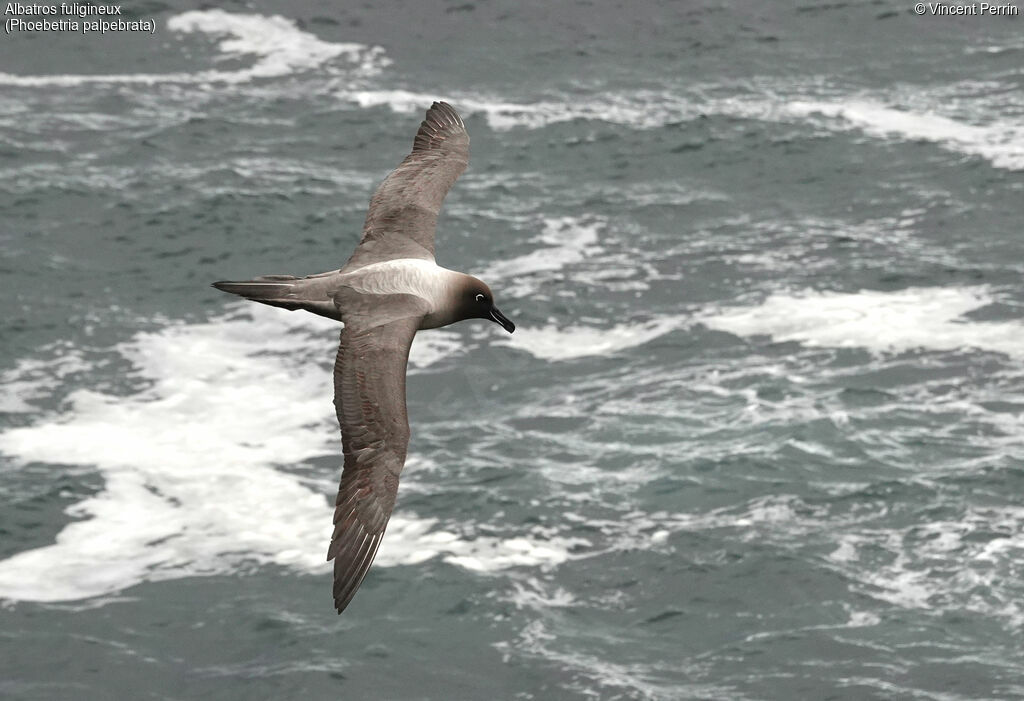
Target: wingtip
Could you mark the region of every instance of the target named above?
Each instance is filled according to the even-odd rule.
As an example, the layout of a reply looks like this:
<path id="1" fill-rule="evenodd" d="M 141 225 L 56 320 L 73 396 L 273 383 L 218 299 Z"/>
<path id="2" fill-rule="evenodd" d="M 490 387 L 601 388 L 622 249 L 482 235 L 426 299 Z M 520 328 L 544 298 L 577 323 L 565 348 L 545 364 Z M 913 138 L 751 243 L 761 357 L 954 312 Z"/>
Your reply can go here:
<path id="1" fill-rule="evenodd" d="M 464 122 L 459 112 L 450 104 L 445 101 L 442 100 L 438 101 L 434 101 L 431 106 L 426 115 L 428 120 L 434 114 L 435 116 L 439 114 L 446 118 L 450 124 L 457 126 L 465 127 Z"/>
<path id="2" fill-rule="evenodd" d="M 354 597 L 354 591 L 344 600 L 337 598 L 334 599 L 334 607 L 336 610 L 338 615 L 341 615 L 344 610 L 346 610 L 348 606 L 351 602 Z"/>
<path id="3" fill-rule="evenodd" d="M 444 101 L 434 101 L 427 111 L 414 140 L 413 151 L 421 151 L 434 149 L 453 138 L 463 138 L 468 143 L 465 124 L 457 110 Z"/>

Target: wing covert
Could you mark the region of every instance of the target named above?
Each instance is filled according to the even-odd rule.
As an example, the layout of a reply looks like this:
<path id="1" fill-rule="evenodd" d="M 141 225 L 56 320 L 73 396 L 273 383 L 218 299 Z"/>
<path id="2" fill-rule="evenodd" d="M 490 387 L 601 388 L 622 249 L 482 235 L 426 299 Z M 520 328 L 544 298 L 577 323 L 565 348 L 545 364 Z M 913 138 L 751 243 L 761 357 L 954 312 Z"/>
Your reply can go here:
<path id="1" fill-rule="evenodd" d="M 434 102 L 420 126 L 411 152 L 377 189 L 371 200 L 364 226 L 361 242 L 342 270 L 349 270 L 385 260 L 404 258 L 434 259 L 434 243 L 437 218 L 446 194 L 467 166 L 469 158 L 469 137 L 462 119 L 453 107 L 443 102 Z"/>
<path id="2" fill-rule="evenodd" d="M 339 614 L 348 605 L 369 569 L 379 546 L 395 503 L 400 473 L 404 465 L 409 438 L 409 430 L 405 400 L 405 379 L 409 349 L 422 316 L 408 316 L 370 327 L 361 319 L 348 319 L 342 331 L 334 370 L 335 404 L 342 435 L 344 466 L 336 502 L 333 533 L 327 559 L 334 560 L 334 601 Z"/>

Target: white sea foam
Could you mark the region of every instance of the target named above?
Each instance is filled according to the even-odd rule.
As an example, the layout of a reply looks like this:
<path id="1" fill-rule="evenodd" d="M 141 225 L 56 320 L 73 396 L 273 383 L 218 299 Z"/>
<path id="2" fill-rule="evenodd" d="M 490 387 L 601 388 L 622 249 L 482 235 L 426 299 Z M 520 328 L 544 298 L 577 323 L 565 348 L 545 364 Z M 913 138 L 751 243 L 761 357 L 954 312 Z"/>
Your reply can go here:
<path id="1" fill-rule="evenodd" d="M 797 341 L 811 346 L 858 347 L 877 352 L 919 349 L 936 350 L 978 349 L 1003 353 L 1016 358 L 1024 358 L 1024 323 L 1017 321 L 974 321 L 962 318 L 966 313 L 993 303 L 996 299 L 988 286 L 966 287 L 910 288 L 893 292 L 863 290 L 857 293 L 817 292 L 810 290 L 794 293 L 775 293 L 756 306 L 720 310 L 703 316 L 700 320 L 708 327 L 742 336 L 767 335 L 778 341 Z"/>
<path id="2" fill-rule="evenodd" d="M 830 558 L 843 573 L 856 583 L 856 588 L 877 599 L 905 608 L 915 608 L 940 612 L 951 609 L 965 610 L 1009 620 L 1015 627 L 1024 623 L 1024 609 L 1005 585 L 1024 549 L 1024 508 L 992 507 L 969 507 L 957 520 L 936 520 L 902 529 L 857 529 L 842 536 L 840 548 Z"/>
<path id="3" fill-rule="evenodd" d="M 1013 170 L 1024 169 L 1024 123 L 1009 123 L 1001 122 L 980 126 L 947 117 L 933 111 L 922 112 L 900 109 L 875 101 L 853 99 L 836 102 L 799 100 L 788 103 L 788 109 L 792 114 L 803 117 L 820 115 L 839 120 L 850 127 L 860 129 L 870 135 L 883 137 L 894 136 L 909 140 L 934 142 L 953 151 L 980 156 L 990 161 L 995 167 Z"/>
<path id="4" fill-rule="evenodd" d="M 464 343 L 458 333 L 449 330 L 438 329 L 429 332 L 415 335 L 410 353 L 409 362 L 411 366 L 410 372 L 418 368 L 425 368 L 433 365 L 444 359 L 461 354 L 464 350 Z"/>
<path id="5" fill-rule="evenodd" d="M 978 47 L 966 47 L 963 52 L 969 55 L 981 53 L 990 54 L 999 54 L 1007 52 L 1011 52 L 1024 51 L 1024 42 L 1015 42 L 1004 46 L 990 45 Z"/>
<path id="6" fill-rule="evenodd" d="M 74 190 L 78 189 L 113 192 L 119 198 L 126 200 L 132 198 L 141 181 L 158 182 L 179 191 L 178 184 L 188 183 L 187 196 L 204 197 L 223 192 L 239 195 L 263 195 L 285 191 L 292 192 L 300 180 L 303 191 L 335 195 L 339 188 L 361 188 L 369 190 L 375 179 L 357 171 L 281 157 L 273 158 L 255 158 L 248 156 L 239 156 L 205 164 L 153 163 L 144 170 L 111 164 L 81 164 L 71 170 L 62 163 L 42 163 L 16 168 L 0 169 L 0 182 L 9 191 L 30 192 L 42 187 Z M 246 181 L 223 184 L 224 170 L 230 170 Z"/>
<path id="7" fill-rule="evenodd" d="M 549 99 L 530 102 L 516 102 L 494 96 L 486 96 L 468 93 L 452 93 L 449 97 L 463 112 L 482 114 L 491 128 L 498 131 L 520 128 L 535 129 L 578 119 L 609 122 L 636 128 L 652 128 L 673 122 L 696 117 L 700 109 L 694 102 L 668 91 L 637 91 L 630 93 L 608 93 L 597 96 L 563 100 Z M 433 94 L 404 90 L 370 89 L 345 90 L 339 96 L 363 107 L 386 106 L 400 113 L 416 113 L 437 97 Z"/>
<path id="8" fill-rule="evenodd" d="M 217 9 L 184 12 L 167 19 L 167 29 L 180 34 L 199 33 L 222 38 L 217 45 L 221 58 L 253 57 L 254 61 L 250 66 L 233 70 L 204 70 L 195 72 L 20 76 L 0 72 L 0 84 L 26 87 L 47 86 L 70 86 L 94 83 L 149 84 L 176 83 L 196 84 L 209 83 L 244 83 L 260 78 L 271 78 L 303 72 L 327 65 L 340 56 L 347 61 L 346 68 L 356 75 L 373 75 L 390 63 L 381 48 L 355 43 L 334 43 L 321 40 L 313 34 L 298 29 L 294 21 L 278 15 L 232 13 Z"/>
<path id="9" fill-rule="evenodd" d="M 724 97 L 704 97 L 700 92 L 652 91 L 648 90 L 603 94 L 591 97 L 577 96 L 563 100 L 545 99 L 532 102 L 515 102 L 496 96 L 454 93 L 449 96 L 464 112 L 483 114 L 490 128 L 501 131 L 516 128 L 536 129 L 571 120 L 594 120 L 641 129 L 655 128 L 676 122 L 693 120 L 702 115 L 719 115 L 772 122 L 792 123 L 826 118 L 825 127 L 838 130 L 859 129 L 872 136 L 932 142 L 954 151 L 983 157 L 999 168 L 1018 170 L 1024 168 L 1024 125 L 1018 121 L 991 121 L 985 124 L 973 124 L 930 108 L 905 109 L 888 104 L 886 100 L 862 96 L 817 98 L 801 86 L 769 87 L 747 94 Z M 416 113 L 437 97 L 432 94 L 401 90 L 359 88 L 342 92 L 340 96 L 364 107 L 386 105 L 396 112 Z M 927 103 L 927 93 L 922 91 L 917 101 Z"/>
<path id="10" fill-rule="evenodd" d="M 588 698 L 626 698 L 652 700 L 702 698 L 728 698 L 737 701 L 746 701 L 750 698 L 739 690 L 728 686 L 690 681 L 679 683 L 666 670 L 664 665 L 652 664 L 641 652 L 643 644 L 630 645 L 616 638 L 626 652 L 611 659 L 606 655 L 587 653 L 593 641 L 591 637 L 574 632 L 573 626 L 567 626 L 555 632 L 551 623 L 537 617 L 522 628 L 513 642 L 504 641 L 493 644 L 506 661 L 524 656 L 536 658 L 565 672 L 572 682 L 564 685 L 578 696 Z M 684 661 L 670 670 L 689 679 L 700 677 L 703 671 L 698 666 Z M 609 634 L 602 634 L 602 640 L 607 640 Z M 627 634 L 617 632 L 616 637 Z"/>
<path id="11" fill-rule="evenodd" d="M 79 351 L 69 348 L 62 348 L 60 354 L 55 358 L 22 358 L 11 369 L 0 374 L 0 387 L 4 388 L 0 396 L 0 412 L 17 413 L 31 413 L 35 409 L 29 402 L 33 400 L 41 399 L 51 394 L 64 378 L 71 373 L 84 370 L 88 367 Z"/>
<path id="12" fill-rule="evenodd" d="M 539 232 L 529 242 L 540 246 L 531 248 L 529 253 L 496 262 L 479 273 L 479 277 L 492 282 L 503 281 L 501 295 L 511 297 L 524 297 L 533 293 L 555 271 L 563 270 L 599 253 L 603 250 L 599 243 L 602 230 L 607 226 L 606 219 L 599 217 L 576 217 L 567 216 L 545 218 L 539 222 Z"/>
<path id="13" fill-rule="evenodd" d="M 850 611 L 850 617 L 845 626 L 851 628 L 867 627 L 879 625 L 882 621 L 881 617 L 874 613 L 862 611 Z"/>
<path id="14" fill-rule="evenodd" d="M 331 451 L 330 438 L 317 374 L 289 372 L 274 356 L 253 353 L 262 347 L 284 352 L 288 326 L 272 318 L 260 326 L 242 321 L 173 327 L 157 333 L 141 334 L 116 350 L 129 359 L 151 386 L 141 394 L 122 398 L 82 389 L 69 395 L 67 413 L 43 418 L 33 425 L 0 433 L 0 451 L 17 460 L 95 466 L 104 478 L 104 490 L 72 506 L 68 514 L 80 519 L 65 526 L 53 545 L 18 554 L 0 563 L 0 597 L 58 601 L 106 594 L 146 580 L 224 571 L 247 558 L 316 567 L 324 557 L 310 546 L 326 539 L 327 500 L 292 476 L 271 466 Z"/>
<path id="15" fill-rule="evenodd" d="M 586 542 L 578 539 L 532 534 L 506 538 L 479 535 L 468 538 L 459 534 L 453 529 L 445 529 L 434 519 L 422 519 L 396 514 L 389 523 L 387 535 L 381 546 L 375 563 L 384 566 L 415 564 L 439 556 L 445 561 L 477 573 L 491 573 L 514 567 L 551 567 L 569 560 L 571 549 Z"/>
<path id="16" fill-rule="evenodd" d="M 562 608 L 572 606 L 577 603 L 576 597 L 570 592 L 561 587 L 550 587 L 544 582 L 534 577 L 530 577 L 523 581 L 513 582 L 514 592 L 510 597 L 512 603 L 518 608 L 525 608 L 539 610 L 554 608 Z"/>
<path id="17" fill-rule="evenodd" d="M 1016 506 L 969 506 L 956 519 L 915 522 L 899 528 L 871 527 L 876 517 L 885 520 L 889 509 L 883 508 L 876 514 L 858 510 L 857 514 L 831 513 L 828 506 L 813 506 L 789 494 L 754 499 L 742 507 L 724 507 L 701 514 L 673 514 L 661 513 L 628 515 L 610 526 L 636 541 L 639 534 L 661 527 L 672 532 L 717 529 L 736 530 L 741 538 L 786 548 L 802 548 L 822 536 L 833 549 L 826 557 L 828 563 L 849 580 L 855 590 L 873 599 L 900 607 L 940 613 L 965 610 L 1007 621 L 1016 628 L 1024 623 L 1024 610 L 1012 586 L 1015 564 L 1024 552 L 1024 509 Z M 871 611 L 851 612 L 847 627 L 877 625 L 880 617 Z"/>
<path id="18" fill-rule="evenodd" d="M 513 336 L 501 339 L 497 342 L 528 352 L 538 358 L 553 361 L 561 361 L 596 355 L 610 355 L 623 350 L 639 346 L 685 325 L 687 320 L 681 318 L 665 317 L 646 322 L 620 324 L 606 329 L 578 325 L 564 326 L 548 325 L 536 328 L 520 327 Z"/>
<path id="19" fill-rule="evenodd" d="M 338 478 L 334 475 L 319 484 L 281 468 L 326 455 L 341 457 L 331 398 L 330 364 L 334 349 L 334 323 L 314 317 L 255 307 L 250 318 L 240 317 L 203 324 L 173 325 L 155 333 L 143 333 L 116 348 L 149 387 L 140 393 L 124 397 L 83 389 L 71 392 L 61 414 L 40 417 L 34 424 L 0 433 L 0 451 L 14 461 L 93 466 L 104 479 L 102 490 L 67 509 L 74 520 L 63 528 L 53 544 L 13 555 L 0 563 L 0 598 L 45 601 L 70 600 L 109 594 L 146 581 L 232 571 L 248 562 L 273 563 L 309 572 L 326 571 L 324 559 L 331 526 L 330 496 Z M 509 538 L 474 535 L 472 525 L 461 524 L 457 530 L 401 510 L 392 520 L 378 559 L 381 566 L 411 563 L 438 556 L 471 570 L 485 573 L 516 566 L 552 565 L 566 560 L 572 541 L 530 533 Z M 21 375 L 4 379 L 21 383 L 19 391 L 32 396 L 34 382 L 49 388 L 54 379 L 23 363 Z M 426 350 L 427 364 L 436 351 Z"/>

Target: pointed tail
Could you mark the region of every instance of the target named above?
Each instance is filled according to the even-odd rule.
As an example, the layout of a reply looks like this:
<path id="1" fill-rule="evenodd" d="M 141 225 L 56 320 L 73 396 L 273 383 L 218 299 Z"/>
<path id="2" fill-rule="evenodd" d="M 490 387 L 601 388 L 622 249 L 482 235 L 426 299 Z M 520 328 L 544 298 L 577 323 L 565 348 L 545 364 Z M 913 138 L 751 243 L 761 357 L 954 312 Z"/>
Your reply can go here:
<path id="1" fill-rule="evenodd" d="M 212 286 L 222 291 L 241 296 L 254 301 L 291 310 L 305 308 L 297 293 L 299 279 L 293 276 L 281 275 L 267 275 L 248 281 L 220 281 L 212 283 Z"/>
<path id="2" fill-rule="evenodd" d="M 291 310 L 304 310 L 341 322 L 341 313 L 334 301 L 332 290 L 332 282 L 335 272 L 301 278 L 285 275 L 271 275 L 263 276 L 247 281 L 220 281 L 212 283 L 217 289 L 268 305 Z"/>

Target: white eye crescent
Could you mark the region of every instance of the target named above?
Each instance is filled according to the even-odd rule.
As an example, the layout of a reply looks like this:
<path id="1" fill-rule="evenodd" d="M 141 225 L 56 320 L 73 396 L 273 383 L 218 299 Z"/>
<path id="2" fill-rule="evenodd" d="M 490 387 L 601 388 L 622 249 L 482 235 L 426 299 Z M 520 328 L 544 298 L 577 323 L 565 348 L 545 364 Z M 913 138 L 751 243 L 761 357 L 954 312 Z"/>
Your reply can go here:
<path id="1" fill-rule="evenodd" d="M 481 293 L 479 293 L 475 296 L 475 300 L 478 302 L 482 302 L 485 300 L 485 296 Z"/>

